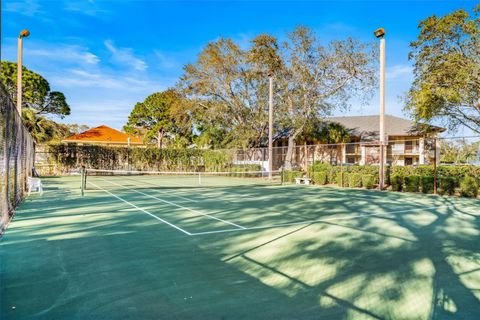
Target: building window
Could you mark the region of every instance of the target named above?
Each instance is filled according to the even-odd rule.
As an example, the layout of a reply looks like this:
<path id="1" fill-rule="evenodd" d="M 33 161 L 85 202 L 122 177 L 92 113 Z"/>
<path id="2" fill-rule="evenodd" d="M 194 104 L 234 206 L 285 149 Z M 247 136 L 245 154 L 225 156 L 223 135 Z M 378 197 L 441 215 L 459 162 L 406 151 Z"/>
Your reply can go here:
<path id="1" fill-rule="evenodd" d="M 405 141 L 405 153 L 412 153 L 413 149 L 413 141 Z"/>
<path id="2" fill-rule="evenodd" d="M 347 144 L 346 147 L 346 153 L 349 154 L 355 154 L 356 152 L 356 145 L 354 144 Z"/>
<path id="3" fill-rule="evenodd" d="M 355 157 L 347 157 L 347 163 L 350 164 L 355 164 Z"/>
<path id="4" fill-rule="evenodd" d="M 413 165 L 413 158 L 405 158 L 405 164 L 406 166 Z"/>

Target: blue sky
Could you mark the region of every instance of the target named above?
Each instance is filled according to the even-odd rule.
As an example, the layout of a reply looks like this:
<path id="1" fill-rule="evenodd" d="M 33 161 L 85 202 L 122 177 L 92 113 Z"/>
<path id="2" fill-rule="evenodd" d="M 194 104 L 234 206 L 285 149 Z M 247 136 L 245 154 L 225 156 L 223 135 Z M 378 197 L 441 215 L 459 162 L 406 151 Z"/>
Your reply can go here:
<path id="1" fill-rule="evenodd" d="M 477 1 L 387 1 L 235 1 L 118 1 L 2 0 L 2 31 L 1 52 L 3 60 L 16 61 L 16 40 L 20 29 L 28 28 L 32 35 L 24 41 L 24 63 L 26 67 L 41 74 L 50 82 L 52 89 L 64 92 L 72 109 L 72 115 L 61 121 L 95 126 L 105 124 L 119 129 L 124 125 L 131 110 L 137 101 L 142 101 L 147 95 L 174 85 L 181 74 L 183 65 L 195 61 L 197 55 L 206 44 L 221 37 L 229 37 L 247 47 L 250 38 L 261 33 L 269 33 L 281 39 L 297 25 L 304 25 L 314 29 L 323 41 L 345 38 L 349 36 L 365 41 L 374 41 L 373 32 L 377 27 L 385 27 L 387 34 L 387 113 L 404 116 L 400 96 L 407 91 L 412 79 L 412 63 L 408 61 L 409 43 L 417 37 L 419 21 L 433 14 L 442 15 L 461 8 L 471 10 Z M 374 96 L 367 105 L 353 104 L 348 114 L 365 115 L 378 113 L 378 96 Z"/>

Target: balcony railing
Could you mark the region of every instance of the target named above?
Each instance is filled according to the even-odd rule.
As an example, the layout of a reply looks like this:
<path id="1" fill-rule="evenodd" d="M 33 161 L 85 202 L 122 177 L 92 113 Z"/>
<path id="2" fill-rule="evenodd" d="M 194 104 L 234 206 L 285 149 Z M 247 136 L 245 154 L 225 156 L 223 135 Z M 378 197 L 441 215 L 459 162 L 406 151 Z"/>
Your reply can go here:
<path id="1" fill-rule="evenodd" d="M 392 147 L 392 154 L 398 154 L 396 155 L 407 154 L 419 154 L 420 152 L 420 151 L 419 147 Z"/>

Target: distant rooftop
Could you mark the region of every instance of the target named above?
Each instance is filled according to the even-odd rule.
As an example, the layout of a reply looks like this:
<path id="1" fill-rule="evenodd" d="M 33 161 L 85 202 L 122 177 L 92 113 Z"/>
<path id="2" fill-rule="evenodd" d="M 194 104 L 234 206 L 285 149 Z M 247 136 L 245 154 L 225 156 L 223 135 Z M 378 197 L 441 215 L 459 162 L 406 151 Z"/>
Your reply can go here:
<path id="1" fill-rule="evenodd" d="M 100 144 L 119 144 L 124 145 L 133 144 L 137 145 L 142 144 L 141 138 L 132 136 L 128 134 L 119 131 L 104 125 L 97 127 L 93 128 L 79 134 L 73 135 L 61 141 L 63 142 L 70 143 L 77 143 Z"/>
<path id="2" fill-rule="evenodd" d="M 373 139 L 378 139 L 379 133 L 379 125 L 380 119 L 379 115 L 372 115 L 368 116 L 354 116 L 334 117 L 330 117 L 325 120 L 338 123 L 349 129 L 352 135 L 366 140 Z M 385 127 L 386 135 L 391 136 L 409 136 L 421 134 L 421 128 L 422 124 L 417 124 L 414 122 L 400 117 L 389 115 L 385 115 Z M 437 126 L 427 125 L 429 130 L 436 132 L 442 132 L 446 129 Z"/>

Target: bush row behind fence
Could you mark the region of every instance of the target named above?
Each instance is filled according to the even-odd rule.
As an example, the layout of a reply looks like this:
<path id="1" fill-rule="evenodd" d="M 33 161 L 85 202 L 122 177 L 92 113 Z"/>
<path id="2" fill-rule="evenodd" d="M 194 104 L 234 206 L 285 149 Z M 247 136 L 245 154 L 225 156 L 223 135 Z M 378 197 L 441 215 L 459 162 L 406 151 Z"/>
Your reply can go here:
<path id="1" fill-rule="evenodd" d="M 306 176 L 310 177 L 314 183 L 319 185 L 334 184 L 345 187 L 374 189 L 378 184 L 379 180 L 378 166 L 335 166 L 319 162 L 308 167 L 307 173 L 300 171 L 285 171 L 284 176 L 284 182 L 294 182 L 294 178 Z M 440 194 L 451 195 L 458 194 L 464 196 L 476 198 L 479 192 L 480 178 L 480 167 L 476 166 L 437 166 L 437 192 Z M 434 167 L 430 165 L 423 166 L 395 166 L 386 168 L 386 183 L 393 191 L 416 192 L 421 192 L 426 194 L 430 194 L 434 193 Z"/>

